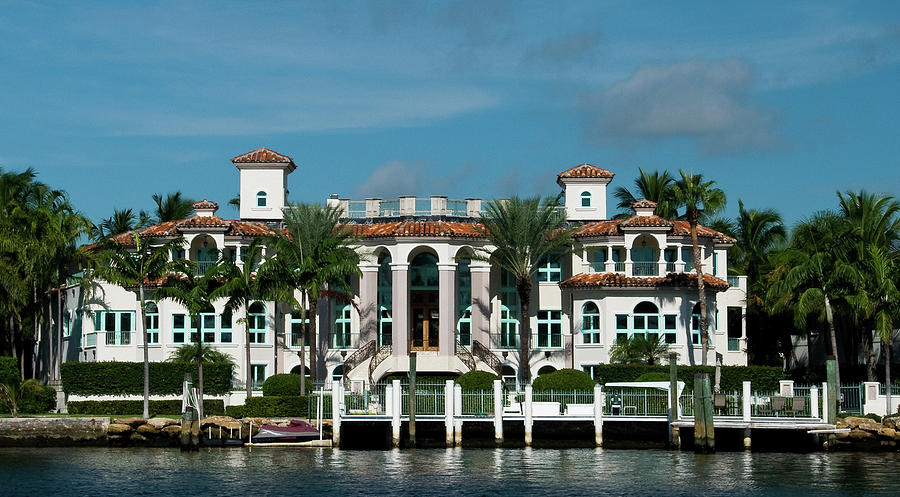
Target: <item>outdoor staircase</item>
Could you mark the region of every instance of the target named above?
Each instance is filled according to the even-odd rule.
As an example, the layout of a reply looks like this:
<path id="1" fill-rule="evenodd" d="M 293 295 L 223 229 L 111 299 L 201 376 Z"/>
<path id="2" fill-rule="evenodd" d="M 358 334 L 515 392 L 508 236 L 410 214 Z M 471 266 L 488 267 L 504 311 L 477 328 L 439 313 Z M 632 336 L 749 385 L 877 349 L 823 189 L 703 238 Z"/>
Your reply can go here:
<path id="1" fill-rule="evenodd" d="M 376 342 L 374 339 L 367 342 L 356 350 L 356 351 L 345 359 L 344 364 L 344 373 L 345 375 L 367 360 L 374 356 L 377 350 Z"/>
<path id="2" fill-rule="evenodd" d="M 499 376 L 502 374 L 502 360 L 497 356 L 487 347 L 477 340 L 473 340 L 472 353 L 473 356 L 487 364 L 489 368 Z"/>
<path id="3" fill-rule="evenodd" d="M 477 363 L 475 358 L 470 350 L 461 344 L 460 340 L 456 340 L 455 345 L 456 345 L 455 350 L 456 356 L 465 364 L 469 371 L 474 371 L 477 367 Z"/>
<path id="4" fill-rule="evenodd" d="M 370 385 L 374 385 L 373 376 L 378 366 L 386 359 L 390 356 L 392 352 L 391 345 L 382 345 L 372 356 L 369 365 L 368 379 Z"/>

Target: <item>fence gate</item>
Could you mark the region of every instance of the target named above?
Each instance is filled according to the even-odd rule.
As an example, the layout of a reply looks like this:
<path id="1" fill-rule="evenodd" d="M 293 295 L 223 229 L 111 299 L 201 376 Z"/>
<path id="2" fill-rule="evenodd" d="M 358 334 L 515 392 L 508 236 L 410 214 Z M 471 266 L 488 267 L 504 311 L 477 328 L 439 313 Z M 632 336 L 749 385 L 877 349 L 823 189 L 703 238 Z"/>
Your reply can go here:
<path id="1" fill-rule="evenodd" d="M 863 383 L 855 385 L 842 385 L 840 389 L 841 394 L 840 403 L 840 411 L 843 412 L 857 414 L 862 414 Z"/>

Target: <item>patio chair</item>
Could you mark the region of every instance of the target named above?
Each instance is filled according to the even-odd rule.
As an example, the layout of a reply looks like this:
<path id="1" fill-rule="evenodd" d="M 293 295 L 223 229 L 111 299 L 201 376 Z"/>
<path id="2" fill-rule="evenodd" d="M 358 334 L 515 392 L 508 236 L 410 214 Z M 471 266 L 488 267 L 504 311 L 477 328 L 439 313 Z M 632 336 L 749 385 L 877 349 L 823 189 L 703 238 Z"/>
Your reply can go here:
<path id="1" fill-rule="evenodd" d="M 726 410 L 727 404 L 727 399 L 725 394 L 718 393 L 713 396 L 713 404 L 714 410 L 718 412 L 722 411 L 722 412 Z"/>
<path id="2" fill-rule="evenodd" d="M 771 406 L 771 410 L 776 416 L 780 412 L 785 411 L 786 398 L 784 397 L 777 396 L 772 398 Z"/>
<path id="3" fill-rule="evenodd" d="M 806 397 L 792 397 L 792 405 L 790 413 L 795 416 L 805 413 L 806 407 Z"/>

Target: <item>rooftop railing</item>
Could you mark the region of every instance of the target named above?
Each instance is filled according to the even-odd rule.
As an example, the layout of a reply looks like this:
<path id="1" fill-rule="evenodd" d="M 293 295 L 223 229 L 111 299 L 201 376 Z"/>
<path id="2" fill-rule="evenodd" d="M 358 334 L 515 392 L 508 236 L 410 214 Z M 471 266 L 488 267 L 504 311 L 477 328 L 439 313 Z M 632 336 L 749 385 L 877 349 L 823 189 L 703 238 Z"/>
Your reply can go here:
<path id="1" fill-rule="evenodd" d="M 401 217 L 406 216 L 417 217 L 443 216 L 476 218 L 481 215 L 483 208 L 482 199 L 448 199 L 442 196 L 436 196 L 419 198 L 411 196 L 406 196 L 395 199 L 386 199 L 372 198 L 364 200 L 356 200 L 344 199 L 333 196 L 327 200 L 328 205 L 337 207 L 342 210 L 344 218 L 351 219 L 358 219 L 388 217 Z"/>

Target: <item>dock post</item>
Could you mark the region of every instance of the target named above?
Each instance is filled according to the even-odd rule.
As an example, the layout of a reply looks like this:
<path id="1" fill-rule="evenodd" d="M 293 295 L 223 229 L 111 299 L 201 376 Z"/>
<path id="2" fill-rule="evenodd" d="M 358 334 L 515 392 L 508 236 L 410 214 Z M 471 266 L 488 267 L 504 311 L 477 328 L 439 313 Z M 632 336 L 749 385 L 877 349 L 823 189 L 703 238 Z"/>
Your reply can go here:
<path id="1" fill-rule="evenodd" d="M 709 453 L 715 452 L 714 429 L 710 380 L 708 374 L 703 373 L 695 375 L 694 384 L 694 414 L 695 424 L 694 428 L 695 438 L 695 451 Z"/>
<path id="2" fill-rule="evenodd" d="M 408 397 L 409 403 L 409 420 L 408 424 L 409 440 L 409 447 L 415 448 L 416 444 L 416 402 L 417 398 L 416 375 L 416 368 L 417 356 L 415 351 L 409 352 L 409 393 Z"/>
<path id="3" fill-rule="evenodd" d="M 392 387 L 393 395 L 391 399 L 392 407 L 392 444 L 395 448 L 400 446 L 401 426 L 401 417 L 402 409 L 401 407 L 402 391 L 399 378 L 392 381 Z"/>
<path id="4" fill-rule="evenodd" d="M 453 409 L 454 385 L 454 380 L 446 380 L 445 384 L 444 401 L 446 441 L 446 446 L 449 448 L 454 446 L 454 411 Z"/>
<path id="5" fill-rule="evenodd" d="M 677 376 L 677 353 L 669 353 L 669 376 L 668 415 L 667 419 L 668 423 L 669 444 L 670 448 L 676 448 L 680 446 L 680 432 L 673 424 L 679 417 L 678 409 L 679 409 L 678 399 Z"/>
<path id="6" fill-rule="evenodd" d="M 823 410 L 827 416 L 826 423 L 834 423 L 836 418 L 838 406 L 840 402 L 840 386 L 837 382 L 837 361 L 835 356 L 830 356 L 826 358 L 826 369 L 828 400 L 827 404 L 823 404 Z"/>
<path id="7" fill-rule="evenodd" d="M 750 422 L 752 413 L 751 400 L 752 396 L 751 383 L 750 381 L 743 381 L 742 384 L 742 418 L 744 422 Z"/>
<path id="8" fill-rule="evenodd" d="M 524 417 L 525 443 L 526 446 L 531 446 L 533 439 L 533 386 L 529 384 L 525 386 L 525 396 L 523 410 Z"/>
<path id="9" fill-rule="evenodd" d="M 594 416 L 595 445 L 598 447 L 602 447 L 603 443 L 603 438 L 602 434 L 603 428 L 603 421 L 602 412 L 603 404 L 602 400 L 603 394 L 601 385 L 594 385 L 594 396 L 593 400 Z"/>
<path id="10" fill-rule="evenodd" d="M 750 451 L 752 443 L 751 433 L 751 429 L 749 426 L 743 430 L 743 447 L 745 451 Z"/>
<path id="11" fill-rule="evenodd" d="M 385 388 L 385 399 L 383 399 L 385 410 L 385 415 L 392 418 L 393 416 L 393 385 L 388 384 Z"/>
<path id="12" fill-rule="evenodd" d="M 461 385 L 457 384 L 454 387 L 454 410 L 455 418 L 454 422 L 455 442 L 455 446 L 460 447 L 462 446 L 462 430 L 463 422 L 461 417 L 462 415 L 462 390 Z"/>
<path id="13" fill-rule="evenodd" d="M 817 386 L 814 385 L 810 387 L 810 400 L 811 418 L 819 418 L 819 408 L 818 399 L 819 395 Z"/>
<path id="14" fill-rule="evenodd" d="M 501 380 L 494 380 L 493 384 L 494 402 L 494 416 L 495 438 L 495 442 L 499 447 L 503 442 L 503 411 L 504 407 L 503 390 Z"/>
<path id="15" fill-rule="evenodd" d="M 340 382 L 336 381 L 332 383 L 332 419 L 333 427 L 332 444 L 336 447 L 340 447 L 340 432 L 342 411 L 343 397 L 342 387 Z"/>

